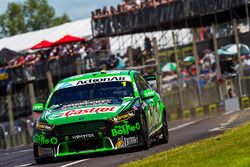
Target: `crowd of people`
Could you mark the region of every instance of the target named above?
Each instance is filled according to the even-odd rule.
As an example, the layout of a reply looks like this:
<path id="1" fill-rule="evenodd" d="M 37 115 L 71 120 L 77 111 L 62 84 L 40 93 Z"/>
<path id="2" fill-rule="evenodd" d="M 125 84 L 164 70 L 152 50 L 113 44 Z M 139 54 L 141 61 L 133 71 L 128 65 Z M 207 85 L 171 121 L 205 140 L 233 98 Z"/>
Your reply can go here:
<path id="1" fill-rule="evenodd" d="M 149 7 L 156 7 L 159 5 L 167 4 L 171 4 L 174 0 L 124 0 L 122 4 L 117 5 L 117 7 L 112 6 L 108 8 L 109 7 L 103 7 L 103 9 L 97 9 L 91 13 L 92 15 L 92 19 L 100 19 L 98 18 L 106 17 L 118 14 L 132 11 Z"/>
<path id="2" fill-rule="evenodd" d="M 207 49 L 203 52 L 204 54 L 199 56 L 198 60 L 198 64 L 200 77 L 200 83 L 201 85 L 205 85 L 207 83 L 213 82 L 215 81 L 222 80 L 238 76 L 240 71 L 239 66 L 240 68 L 239 62 L 236 55 L 225 55 L 226 59 L 223 58 L 223 55 L 219 55 L 220 57 L 221 78 L 217 78 L 216 75 L 216 59 L 214 54 L 211 50 Z M 186 63 L 182 60 L 180 60 L 180 77 L 184 80 L 189 79 L 196 78 L 197 74 L 197 70 L 196 67 L 195 62 L 187 63 L 189 64 Z M 250 68 L 250 54 L 246 54 L 241 56 L 242 68 L 244 76 L 245 75 L 250 75 L 250 72 L 248 72 Z M 167 72 L 163 72 L 164 80 L 169 82 L 177 79 L 177 71 L 171 71 Z"/>
<path id="3" fill-rule="evenodd" d="M 2 60 L 2 63 L 0 65 L 0 69 L 7 69 L 16 68 L 20 67 L 24 65 L 33 65 L 41 61 L 45 61 L 44 60 L 48 61 L 57 60 L 63 57 L 79 55 L 79 51 L 82 49 L 82 45 L 78 45 L 76 44 L 74 45 L 68 45 L 55 47 L 48 49 L 36 51 L 28 50 L 26 53 L 20 54 L 20 56 L 15 57 L 12 59 L 8 61 L 4 60 Z"/>
<path id="4" fill-rule="evenodd" d="M 95 39 L 86 42 L 70 43 L 49 48 L 36 50 L 35 51 L 29 50 L 25 53 L 19 55 L 11 59 L 2 59 L 0 56 L 0 73 L 5 73 L 7 69 L 12 76 L 16 79 L 14 80 L 20 81 L 25 79 L 29 80 L 33 80 L 37 77 L 42 77 L 45 70 L 50 69 L 53 75 L 57 75 L 72 74 L 76 73 L 76 62 L 80 62 L 80 68 L 82 72 L 90 72 L 103 69 L 118 69 L 125 68 L 126 65 L 123 57 L 119 55 L 115 55 L 110 52 L 110 48 L 108 38 L 104 38 L 100 39 Z"/>
<path id="5" fill-rule="evenodd" d="M 112 62 L 108 62 L 102 59 L 97 59 L 98 63 L 96 65 L 95 57 L 95 55 L 105 55 L 102 57 L 107 58 L 113 57 L 111 56 L 109 42 L 107 38 L 104 38 L 100 40 L 93 40 L 86 42 L 71 43 L 50 48 L 45 49 L 41 49 L 36 51 L 29 50 L 25 53 L 13 58 L 14 59 L 8 60 L 0 59 L 0 69 L 11 69 L 21 67 L 27 65 L 32 65 L 45 61 L 50 62 L 61 59 L 70 57 L 79 56 L 81 59 L 85 69 L 89 70 L 90 69 L 95 68 L 95 66 L 104 63 L 112 64 Z"/>

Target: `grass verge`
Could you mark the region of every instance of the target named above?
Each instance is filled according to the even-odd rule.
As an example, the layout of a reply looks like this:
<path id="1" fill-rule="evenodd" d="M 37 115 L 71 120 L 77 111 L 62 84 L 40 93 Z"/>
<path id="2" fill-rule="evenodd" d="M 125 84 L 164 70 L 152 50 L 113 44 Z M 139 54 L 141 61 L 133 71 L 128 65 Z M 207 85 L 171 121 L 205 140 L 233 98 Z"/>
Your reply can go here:
<path id="1" fill-rule="evenodd" d="M 206 139 L 193 143 L 189 144 L 170 150 L 156 154 L 150 156 L 142 160 L 137 161 L 122 165 L 122 167 L 169 167 L 223 167 L 233 166 L 234 167 L 250 167 L 250 121 L 238 127 L 225 132 L 224 134 L 214 137 Z"/>

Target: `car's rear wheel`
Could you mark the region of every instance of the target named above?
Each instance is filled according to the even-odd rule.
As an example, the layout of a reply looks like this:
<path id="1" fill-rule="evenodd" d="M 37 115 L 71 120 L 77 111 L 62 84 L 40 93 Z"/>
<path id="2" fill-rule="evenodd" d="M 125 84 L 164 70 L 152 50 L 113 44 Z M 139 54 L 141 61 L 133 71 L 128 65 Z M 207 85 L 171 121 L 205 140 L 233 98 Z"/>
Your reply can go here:
<path id="1" fill-rule="evenodd" d="M 168 143 L 169 139 L 169 136 L 168 127 L 166 114 L 164 112 L 163 116 L 163 120 L 162 125 L 163 123 L 161 130 L 162 138 L 160 139 L 160 143 Z"/>
<path id="2" fill-rule="evenodd" d="M 143 149 L 147 150 L 148 148 L 149 150 L 150 144 L 150 140 L 149 136 L 148 127 L 147 125 L 145 116 L 142 114 L 141 116 L 141 120 L 143 135 Z"/>

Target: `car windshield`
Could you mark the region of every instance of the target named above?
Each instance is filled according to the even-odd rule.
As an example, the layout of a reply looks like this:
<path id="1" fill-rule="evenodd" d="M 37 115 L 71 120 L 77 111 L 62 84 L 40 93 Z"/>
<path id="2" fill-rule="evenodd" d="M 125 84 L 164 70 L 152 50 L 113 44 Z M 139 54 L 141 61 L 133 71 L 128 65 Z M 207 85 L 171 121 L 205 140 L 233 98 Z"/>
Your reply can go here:
<path id="1" fill-rule="evenodd" d="M 109 82 L 101 83 L 90 84 L 72 87 L 57 90 L 53 95 L 50 102 L 49 107 L 55 106 L 80 102 L 88 100 L 107 99 L 119 99 L 125 97 L 134 97 L 134 95 L 133 88 L 131 82 L 125 81 L 117 81 L 113 82 Z M 117 101 L 111 103 L 120 103 L 123 101 L 121 100 L 115 100 Z"/>

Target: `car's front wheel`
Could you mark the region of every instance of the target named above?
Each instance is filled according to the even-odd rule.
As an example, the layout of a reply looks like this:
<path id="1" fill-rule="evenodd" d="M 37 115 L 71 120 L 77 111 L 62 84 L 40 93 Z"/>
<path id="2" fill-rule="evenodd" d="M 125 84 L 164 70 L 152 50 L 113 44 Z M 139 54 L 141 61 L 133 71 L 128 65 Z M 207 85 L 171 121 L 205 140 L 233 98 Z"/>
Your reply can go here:
<path id="1" fill-rule="evenodd" d="M 54 161 L 54 157 L 39 157 L 38 152 L 38 146 L 37 145 L 33 145 L 33 150 L 34 158 L 37 164 L 44 164 L 49 163 Z"/>
<path id="2" fill-rule="evenodd" d="M 150 140 L 149 136 L 148 127 L 147 125 L 145 116 L 142 114 L 141 116 L 141 120 L 143 135 L 143 149 L 147 150 L 148 148 L 149 150 L 150 144 Z"/>

